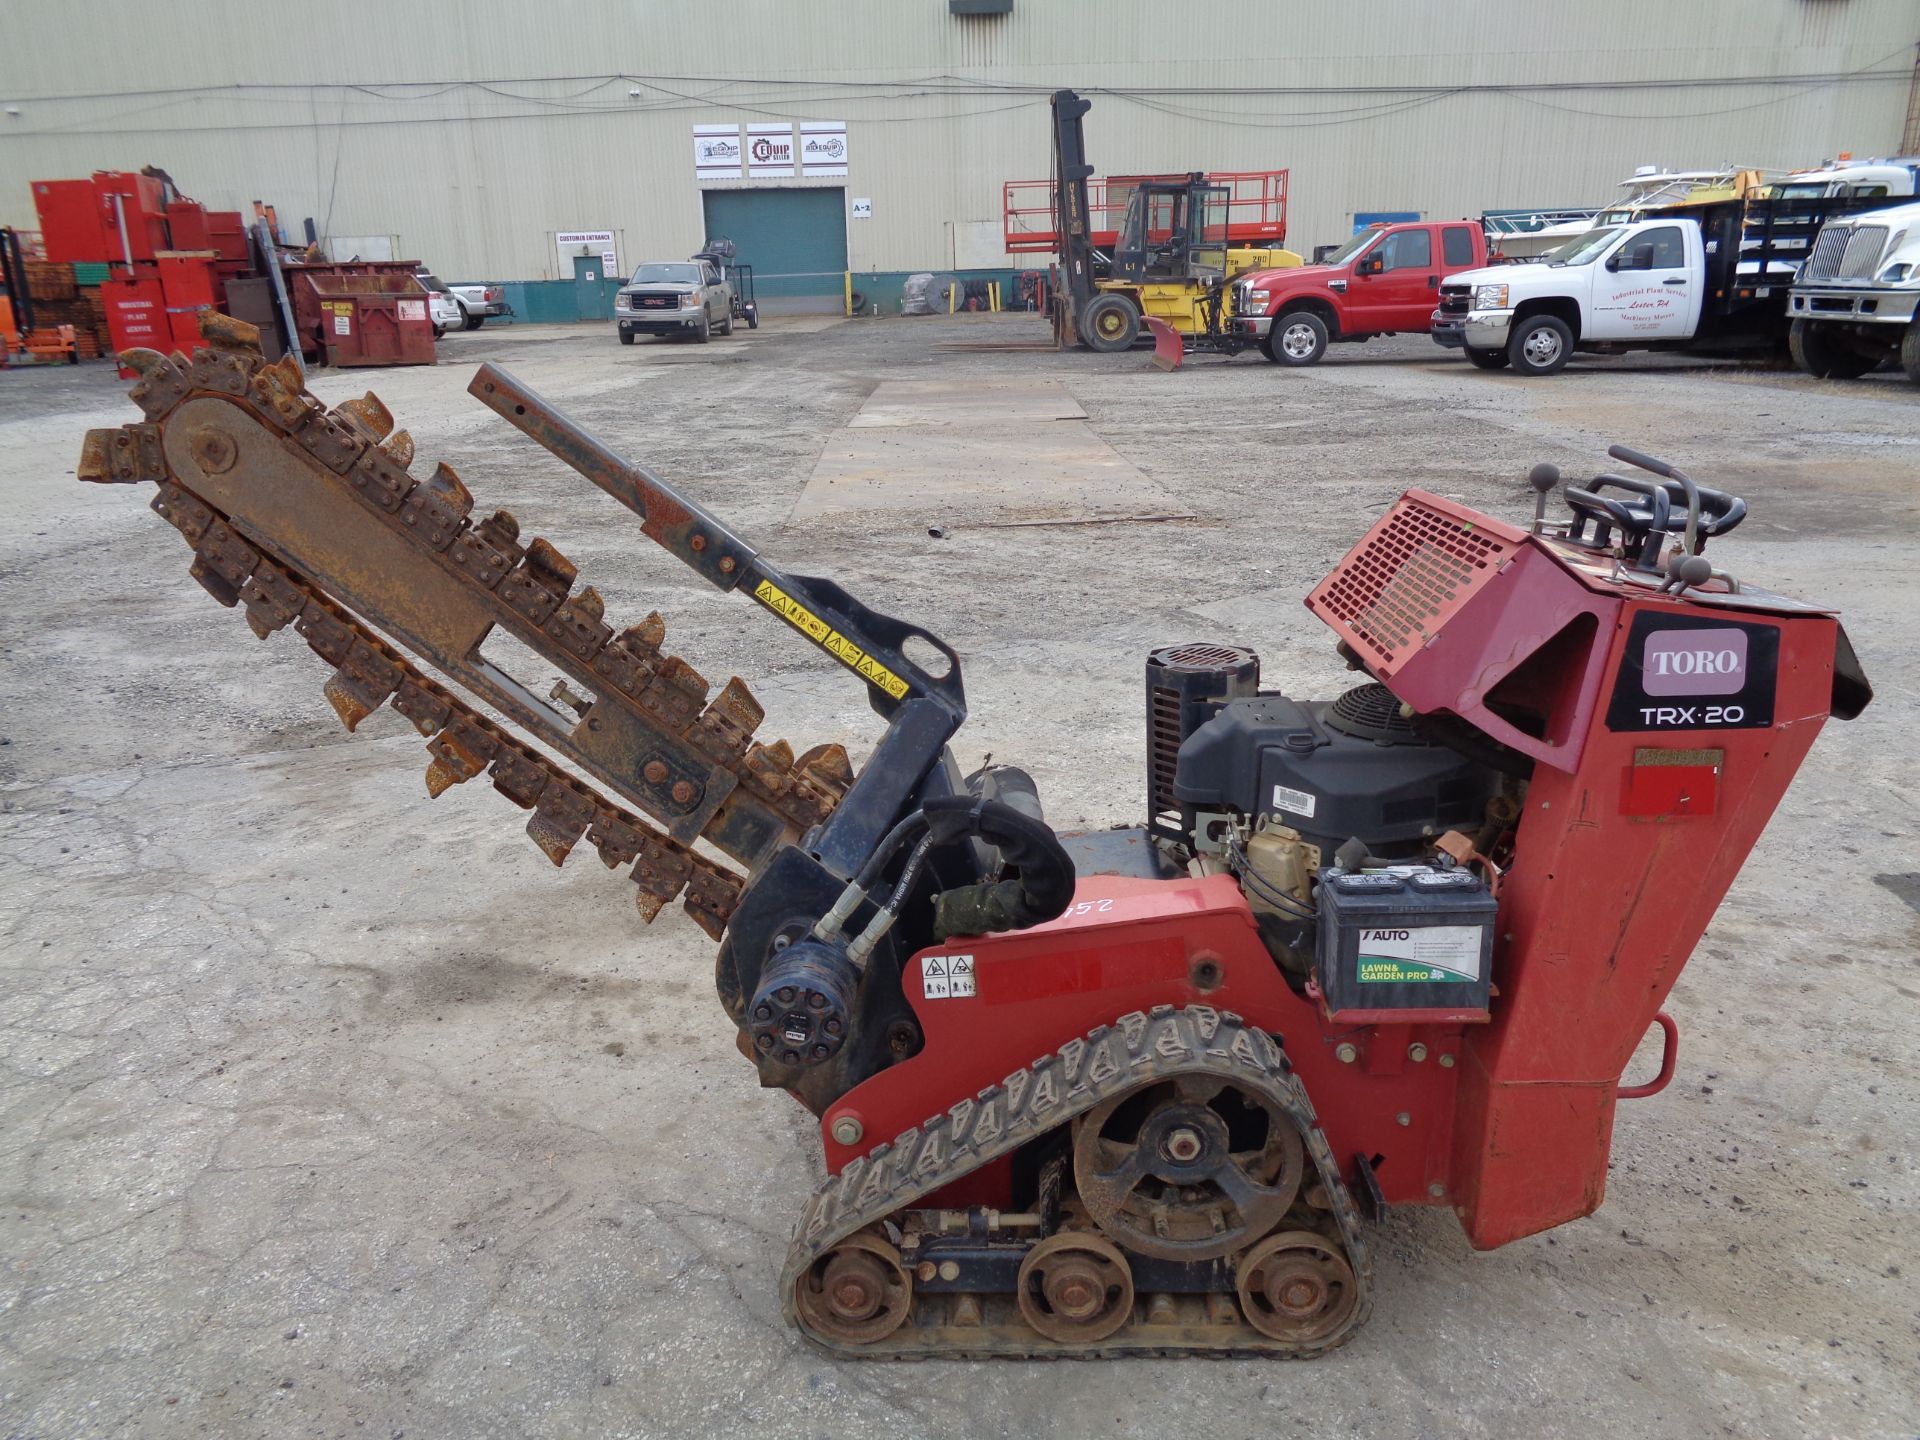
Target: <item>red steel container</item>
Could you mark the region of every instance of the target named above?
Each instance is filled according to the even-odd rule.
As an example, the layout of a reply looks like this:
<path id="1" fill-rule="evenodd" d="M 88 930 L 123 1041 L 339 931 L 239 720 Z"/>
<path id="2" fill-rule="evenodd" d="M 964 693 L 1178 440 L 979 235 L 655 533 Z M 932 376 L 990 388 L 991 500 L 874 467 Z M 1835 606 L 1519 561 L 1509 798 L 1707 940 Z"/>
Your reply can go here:
<path id="1" fill-rule="evenodd" d="M 218 293 L 214 268 L 214 251 L 200 251 L 191 253 L 161 252 L 156 263 L 163 292 L 168 325 L 174 344 L 190 354 L 204 344 L 199 332 L 198 312 L 204 308 L 218 308 Z"/>
<path id="2" fill-rule="evenodd" d="M 310 357 L 344 367 L 434 363 L 435 354 L 427 292 L 415 277 L 417 261 L 297 264 L 284 267 L 303 351 Z"/>
<path id="3" fill-rule="evenodd" d="M 91 180 L 54 180 L 30 182 L 46 259 L 63 263 L 104 262 L 119 255 L 117 237 L 111 250 L 101 224 L 99 202 Z"/>
<path id="4" fill-rule="evenodd" d="M 250 263 L 245 223 L 241 212 L 221 211 L 206 211 L 206 224 L 208 235 L 208 248 L 216 249 L 224 262 Z"/>
<path id="5" fill-rule="evenodd" d="M 166 215 L 171 249 L 178 251 L 211 250 L 215 248 L 212 242 L 208 212 L 197 201 L 177 200 L 166 205 Z"/>
<path id="6" fill-rule="evenodd" d="M 147 348 L 167 352 L 176 348 L 169 325 L 163 288 L 158 277 L 129 280 L 115 278 L 102 283 L 101 292 L 113 349 L 116 353 L 133 348 Z M 122 378 L 132 378 L 135 373 L 122 367 Z"/>
<path id="7" fill-rule="evenodd" d="M 98 171 L 91 176 L 110 253 L 102 258 L 124 262 L 130 252 L 132 260 L 152 260 L 158 251 L 168 248 L 164 186 L 158 179 L 134 173 Z"/>

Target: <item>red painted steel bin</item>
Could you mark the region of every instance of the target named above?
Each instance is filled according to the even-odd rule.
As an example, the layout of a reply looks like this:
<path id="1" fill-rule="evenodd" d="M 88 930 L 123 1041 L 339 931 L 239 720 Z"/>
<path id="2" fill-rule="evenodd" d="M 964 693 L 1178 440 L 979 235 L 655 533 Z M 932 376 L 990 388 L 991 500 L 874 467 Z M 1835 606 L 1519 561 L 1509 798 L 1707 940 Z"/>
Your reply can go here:
<path id="1" fill-rule="evenodd" d="M 164 187 L 158 179 L 136 173 L 95 171 L 91 178 L 99 209 L 101 227 L 106 237 L 108 254 L 100 258 L 123 262 L 130 252 L 133 261 L 152 260 L 157 252 L 168 248 Z"/>
<path id="2" fill-rule="evenodd" d="M 435 347 L 426 291 L 410 270 L 393 269 L 370 273 L 308 273 L 302 277 L 318 304 L 320 336 L 328 364 L 342 366 L 382 366 L 435 363 Z"/>
<path id="3" fill-rule="evenodd" d="M 215 248 L 212 242 L 208 211 L 196 201 L 181 200 L 170 203 L 165 207 L 171 248 L 177 251 L 210 250 Z"/>
<path id="4" fill-rule="evenodd" d="M 163 291 L 168 324 L 174 344 L 190 354 L 204 344 L 199 332 L 198 313 L 203 308 L 219 308 L 214 271 L 214 251 L 192 253 L 161 252 L 156 264 Z"/>
<path id="5" fill-rule="evenodd" d="M 115 354 L 133 348 L 146 348 L 168 353 L 177 347 L 169 326 L 163 287 L 158 279 L 109 279 L 100 287 L 112 344 Z M 136 373 L 123 368 L 120 372 L 123 378 L 131 378 Z"/>
<path id="6" fill-rule="evenodd" d="M 32 181 L 31 186 L 46 259 L 62 263 L 100 263 L 119 256 L 117 236 L 111 248 L 102 228 L 98 200 L 91 180 L 66 180 Z"/>

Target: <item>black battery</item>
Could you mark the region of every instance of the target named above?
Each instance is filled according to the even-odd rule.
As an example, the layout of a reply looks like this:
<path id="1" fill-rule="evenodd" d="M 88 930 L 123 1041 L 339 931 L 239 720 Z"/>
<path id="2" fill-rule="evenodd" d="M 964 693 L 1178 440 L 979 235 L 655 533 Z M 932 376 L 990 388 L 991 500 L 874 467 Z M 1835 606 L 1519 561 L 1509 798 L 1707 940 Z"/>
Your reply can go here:
<path id="1" fill-rule="evenodd" d="M 1319 875 L 1317 979 L 1329 1017 L 1351 1023 L 1485 1019 L 1488 1012 L 1490 969 L 1497 903 L 1478 876 L 1461 869 L 1395 867 L 1372 871 L 1323 870 Z"/>

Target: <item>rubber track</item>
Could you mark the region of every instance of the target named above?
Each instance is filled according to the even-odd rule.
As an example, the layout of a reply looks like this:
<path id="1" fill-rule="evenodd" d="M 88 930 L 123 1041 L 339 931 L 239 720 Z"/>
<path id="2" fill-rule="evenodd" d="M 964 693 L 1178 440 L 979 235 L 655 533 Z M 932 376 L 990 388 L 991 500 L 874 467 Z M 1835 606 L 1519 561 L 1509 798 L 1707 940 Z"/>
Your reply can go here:
<path id="1" fill-rule="evenodd" d="M 1129 1014 L 1070 1043 L 850 1163 L 815 1190 L 799 1219 L 781 1279 L 786 1318 L 817 1348 L 840 1359 L 1088 1359 L 1125 1357 L 1312 1358 L 1340 1346 L 1362 1326 L 1371 1308 L 1371 1266 L 1355 1206 L 1308 1098 L 1278 1042 L 1237 1015 L 1204 1007 L 1163 1007 Z M 1273 1340 L 1241 1321 L 1235 1326 L 1150 1325 L 1141 1320 L 1141 1302 L 1125 1328 L 1095 1346 L 1074 1347 L 1051 1341 L 1024 1326 L 955 1327 L 917 1324 L 914 1310 L 890 1336 L 867 1345 L 847 1345 L 808 1330 L 794 1300 L 799 1282 L 817 1260 L 858 1230 L 882 1223 L 917 1200 L 1105 1102 L 1141 1086 L 1193 1073 L 1217 1076 L 1269 1096 L 1298 1126 L 1326 1194 L 1361 1295 L 1350 1320 L 1340 1332 L 1309 1347 Z"/>

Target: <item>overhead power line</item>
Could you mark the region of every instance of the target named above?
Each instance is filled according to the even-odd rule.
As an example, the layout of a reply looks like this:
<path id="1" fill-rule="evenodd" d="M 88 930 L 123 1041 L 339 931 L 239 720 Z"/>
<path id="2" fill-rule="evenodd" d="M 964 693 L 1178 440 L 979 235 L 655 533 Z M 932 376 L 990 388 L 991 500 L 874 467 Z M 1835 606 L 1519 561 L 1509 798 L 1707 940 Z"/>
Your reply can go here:
<path id="1" fill-rule="evenodd" d="M 127 133 L 125 122 L 140 119 L 140 133 L 237 133 L 317 129 L 316 124 L 282 120 L 290 95 L 305 96 L 312 113 L 325 97 L 339 100 L 334 129 L 404 125 L 469 125 L 595 115 L 735 112 L 781 119 L 809 119 L 843 106 L 864 125 L 965 121 L 1039 106 L 1057 86 L 945 75 L 882 80 L 608 74 L 395 82 L 273 82 L 174 87 L 129 91 L 17 97 L 14 103 L 33 108 L 106 101 L 139 102 L 112 115 L 85 115 L 6 127 L 0 141 L 25 141 L 41 135 L 107 135 Z M 1911 82 L 1906 46 L 1853 70 L 1688 77 L 1459 84 L 1324 83 L 1308 85 L 1085 86 L 1080 93 L 1226 129 L 1291 130 L 1367 123 L 1461 97 L 1501 95 L 1551 111 L 1615 120 L 1706 118 L 1781 104 L 1818 90 L 1845 85 Z M 1752 100 L 1684 112 L 1639 113 L 1563 103 L 1564 96 L 1757 89 L 1776 91 Z M 261 106 L 275 117 L 165 124 L 163 112 L 208 103 Z M 510 108 L 419 113 L 417 108 L 464 95 L 483 95 Z M 1363 102 L 1276 110 L 1258 102 L 1315 100 Z M 530 87 L 575 86 L 564 94 L 524 93 Z M 877 113 L 864 107 L 890 103 L 905 113 Z M 616 85 L 630 92 L 617 98 L 601 94 Z M 377 115 L 350 116 L 350 108 L 381 110 Z M 941 100 L 963 102 L 961 108 L 930 106 Z M 1230 100 L 1231 109 L 1200 103 Z"/>

